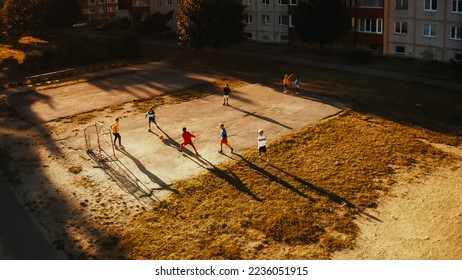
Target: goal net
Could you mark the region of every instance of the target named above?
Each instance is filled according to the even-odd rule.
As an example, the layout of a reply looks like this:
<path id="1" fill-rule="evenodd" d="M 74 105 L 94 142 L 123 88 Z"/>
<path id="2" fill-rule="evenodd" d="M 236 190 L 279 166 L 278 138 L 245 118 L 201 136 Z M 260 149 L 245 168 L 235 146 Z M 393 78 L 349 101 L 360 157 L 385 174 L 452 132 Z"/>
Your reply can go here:
<path id="1" fill-rule="evenodd" d="M 112 144 L 112 138 L 113 136 L 109 128 L 105 127 L 100 123 L 96 123 L 84 129 L 86 148 L 87 153 L 90 154 L 100 161 L 108 160 L 115 156 L 115 152 L 114 147 Z"/>

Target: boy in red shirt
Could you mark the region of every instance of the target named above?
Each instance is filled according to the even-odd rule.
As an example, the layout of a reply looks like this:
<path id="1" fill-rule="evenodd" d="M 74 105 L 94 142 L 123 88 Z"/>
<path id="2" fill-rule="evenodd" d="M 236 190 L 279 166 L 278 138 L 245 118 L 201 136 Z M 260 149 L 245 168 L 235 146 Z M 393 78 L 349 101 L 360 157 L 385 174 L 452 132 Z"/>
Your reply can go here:
<path id="1" fill-rule="evenodd" d="M 183 143 L 180 144 L 180 146 L 179 151 L 182 152 L 184 146 L 190 144 L 193 148 L 197 156 L 198 155 L 199 155 L 192 141 L 192 138 L 195 138 L 196 136 L 192 134 L 188 131 L 187 130 L 185 126 L 183 129 L 182 137 L 183 139 Z"/>

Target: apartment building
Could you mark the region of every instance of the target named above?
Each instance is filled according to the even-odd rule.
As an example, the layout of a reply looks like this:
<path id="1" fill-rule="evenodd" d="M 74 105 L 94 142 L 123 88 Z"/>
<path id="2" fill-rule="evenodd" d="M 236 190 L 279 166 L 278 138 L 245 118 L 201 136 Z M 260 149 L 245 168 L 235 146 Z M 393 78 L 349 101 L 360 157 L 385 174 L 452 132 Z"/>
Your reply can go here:
<path id="1" fill-rule="evenodd" d="M 388 25 L 390 31 L 388 35 L 386 54 L 404 56 L 426 60 L 449 61 L 462 61 L 462 0 L 392 0 L 390 4 L 388 16 L 389 20 Z"/>
<path id="2" fill-rule="evenodd" d="M 293 11 L 290 7 L 294 7 L 298 4 L 298 0 L 244 0 L 244 4 L 246 7 L 246 18 L 245 20 L 246 26 L 244 30 L 247 38 L 251 40 L 270 43 L 289 43 L 294 40 L 295 33 L 290 31 L 294 28 L 292 20 L 292 15 Z"/>
<path id="3" fill-rule="evenodd" d="M 116 15 L 116 12 L 118 8 L 118 0 L 80 0 L 80 4 L 82 9 L 82 14 L 85 20 L 90 23 L 95 22 L 106 21 L 110 21 L 114 19 Z"/>
<path id="4" fill-rule="evenodd" d="M 346 10 L 351 20 L 351 30 L 342 38 L 332 43 L 331 48 L 339 50 L 346 50 L 365 49 L 381 55 L 404 56 L 420 59 L 443 61 L 462 61 L 462 0 L 342 0 Z M 300 43 L 293 21 L 292 16 L 298 5 L 299 0 L 242 0 L 246 8 L 245 26 L 244 31 L 248 39 L 260 42 L 295 45 Z M 176 18 L 178 9 L 186 0 L 81 0 L 84 15 L 89 22 L 97 20 L 113 20 L 116 15 L 118 1 L 129 7 L 127 13 L 132 21 L 133 27 L 139 26 L 146 17 L 155 13 L 168 13 L 174 10 L 173 19 L 167 24 L 173 31 L 177 30 Z"/>
<path id="5" fill-rule="evenodd" d="M 386 40 L 387 28 L 385 15 L 387 6 L 384 6 L 384 0 L 342 0 L 348 15 L 351 19 L 351 30 L 349 30 L 345 36 L 333 43 L 336 49 L 345 50 L 365 49 L 378 54 L 383 54 L 385 46 L 384 41 Z"/>
<path id="6" fill-rule="evenodd" d="M 129 8 L 130 19 L 131 19 L 133 29 L 138 27 L 141 26 L 144 20 L 151 15 L 150 0 L 131 0 L 131 4 Z"/>

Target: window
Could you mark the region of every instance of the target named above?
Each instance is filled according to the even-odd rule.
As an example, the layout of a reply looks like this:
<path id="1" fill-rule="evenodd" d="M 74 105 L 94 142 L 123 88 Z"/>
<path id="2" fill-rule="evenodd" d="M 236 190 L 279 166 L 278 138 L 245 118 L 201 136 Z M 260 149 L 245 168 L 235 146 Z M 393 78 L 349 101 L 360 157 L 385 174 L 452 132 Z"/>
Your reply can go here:
<path id="1" fill-rule="evenodd" d="M 246 15 L 245 23 L 248 24 L 252 24 L 253 22 L 253 16 L 251 15 Z"/>
<path id="2" fill-rule="evenodd" d="M 358 19 L 357 22 L 357 31 L 360 32 L 369 33 L 373 33 L 382 34 L 382 28 L 383 20 L 381 19 Z"/>
<path id="3" fill-rule="evenodd" d="M 252 5 L 252 0 L 245 0 L 244 3 L 244 5 L 248 5 L 246 6 Z"/>
<path id="4" fill-rule="evenodd" d="M 462 40 L 462 27 L 451 27 L 451 39 L 456 40 Z"/>
<path id="5" fill-rule="evenodd" d="M 178 5 L 182 5 L 183 4 L 183 0 L 178 0 Z"/>
<path id="6" fill-rule="evenodd" d="M 162 1 L 161 0 L 157 0 L 157 6 L 161 6 L 162 5 Z"/>
<path id="7" fill-rule="evenodd" d="M 103 0 L 99 0 L 100 5 L 101 4 L 105 4 L 105 1 Z"/>
<path id="8" fill-rule="evenodd" d="M 278 3 L 276 4 L 280 5 L 284 5 L 288 4 L 289 0 L 278 0 Z"/>
<path id="9" fill-rule="evenodd" d="M 167 6 L 172 6 L 173 2 L 172 4 L 172 0 L 167 0 Z"/>
<path id="10" fill-rule="evenodd" d="M 396 2 L 395 9 L 399 9 L 406 10 L 408 9 L 408 0 L 396 0 Z"/>
<path id="11" fill-rule="evenodd" d="M 362 7 L 368 7 L 379 8 L 383 7 L 383 0 L 360 0 L 359 6 Z"/>
<path id="12" fill-rule="evenodd" d="M 395 25 L 395 34 L 407 34 L 407 22 L 396 22 Z"/>
<path id="13" fill-rule="evenodd" d="M 96 4 L 96 0 L 90 0 L 89 3 L 89 4 L 93 5 Z"/>
<path id="14" fill-rule="evenodd" d="M 424 9 L 426 11 L 437 11 L 437 0 L 425 0 Z"/>
<path id="15" fill-rule="evenodd" d="M 264 14 L 262 16 L 262 24 L 267 25 L 271 24 L 270 23 L 270 15 Z"/>
<path id="16" fill-rule="evenodd" d="M 295 6 L 299 5 L 298 4 L 298 0 L 290 0 L 290 5 Z"/>
<path id="17" fill-rule="evenodd" d="M 262 5 L 269 5 L 270 0 L 261 0 Z"/>
<path id="18" fill-rule="evenodd" d="M 289 16 L 285 15 L 279 15 L 278 18 L 278 24 L 280 25 L 287 26 L 289 23 Z"/>
<path id="19" fill-rule="evenodd" d="M 457 13 L 462 13 L 462 0 L 453 0 L 452 3 L 452 12 Z"/>
<path id="20" fill-rule="evenodd" d="M 454 53 L 454 61 L 461 62 L 462 62 L 462 53 L 456 53 L 458 52 Z"/>
<path id="21" fill-rule="evenodd" d="M 436 37 L 436 25 L 432 24 L 424 24 L 424 32 L 423 36 L 426 37 Z"/>
<path id="22" fill-rule="evenodd" d="M 403 46 L 396 46 L 395 49 L 395 54 L 399 54 L 404 55 L 405 53 L 405 47 Z"/>
<path id="23" fill-rule="evenodd" d="M 281 34 L 280 37 L 280 42 L 282 42 L 287 43 L 288 41 L 288 35 L 286 34 Z"/>

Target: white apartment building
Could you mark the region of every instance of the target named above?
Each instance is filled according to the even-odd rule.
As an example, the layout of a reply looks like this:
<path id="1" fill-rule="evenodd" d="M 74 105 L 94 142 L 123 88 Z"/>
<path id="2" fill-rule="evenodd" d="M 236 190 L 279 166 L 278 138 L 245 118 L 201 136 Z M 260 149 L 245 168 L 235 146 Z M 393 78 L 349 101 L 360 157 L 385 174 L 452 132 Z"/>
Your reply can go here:
<path id="1" fill-rule="evenodd" d="M 462 0 L 367 0 L 349 0 L 347 7 L 357 7 L 364 10 L 366 6 L 372 10 L 376 5 L 378 9 L 383 9 L 383 38 L 383 55 L 395 55 L 427 60 L 434 60 L 447 62 L 452 61 L 462 62 Z M 246 8 L 246 15 L 244 32 L 249 40 L 271 43 L 292 44 L 297 40 L 292 20 L 292 14 L 298 4 L 298 0 L 242 0 Z M 178 8 L 185 0 L 149 0 L 151 13 L 167 13 L 174 10 L 173 20 L 169 24 L 173 31 L 177 30 L 176 19 Z"/>
<path id="2" fill-rule="evenodd" d="M 389 32 L 386 44 L 388 45 L 386 54 L 393 55 L 398 55 L 427 60 L 434 60 L 447 62 L 452 61 L 462 62 L 462 0 L 392 0 L 388 9 L 388 28 Z"/>
<path id="3" fill-rule="evenodd" d="M 298 5 L 298 0 L 243 0 L 243 2 L 246 7 L 246 18 L 245 20 L 246 26 L 244 30 L 248 39 L 262 42 L 275 43 L 289 43 L 290 39 L 289 34 L 289 27 L 293 27 L 292 16 L 289 12 L 289 7 Z"/>
<path id="4" fill-rule="evenodd" d="M 248 39 L 262 42 L 283 43 L 289 43 L 289 28 L 292 24 L 292 20 L 289 14 L 289 5 L 296 6 L 299 0 L 242 0 L 244 5 L 246 6 L 246 17 L 245 21 L 246 25 L 244 31 Z M 179 5 L 188 0 L 151 0 L 151 14 L 156 13 L 160 13 L 164 14 L 174 10 L 173 19 L 169 24 L 169 26 L 173 31 L 177 29 L 175 20 Z"/>

